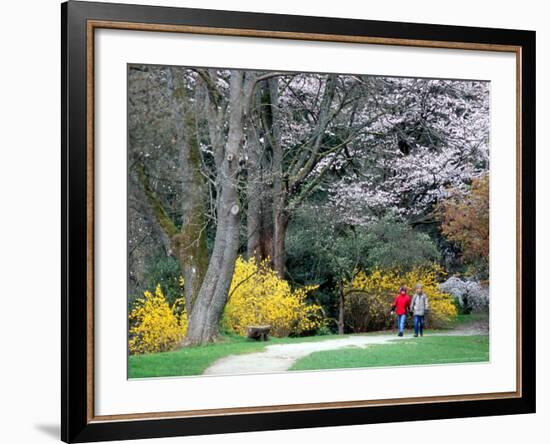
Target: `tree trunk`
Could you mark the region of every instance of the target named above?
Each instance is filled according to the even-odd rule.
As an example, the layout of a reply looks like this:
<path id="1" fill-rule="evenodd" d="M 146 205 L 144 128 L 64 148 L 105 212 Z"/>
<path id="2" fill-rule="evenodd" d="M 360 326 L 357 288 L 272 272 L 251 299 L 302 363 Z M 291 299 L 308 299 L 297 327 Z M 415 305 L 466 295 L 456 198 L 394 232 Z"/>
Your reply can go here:
<path id="1" fill-rule="evenodd" d="M 338 316 L 338 334 L 343 336 L 344 332 L 345 306 L 344 291 L 342 286 L 340 283 L 339 288 L 339 298 L 338 309 L 339 307 Z"/>
<path id="2" fill-rule="evenodd" d="M 286 258 L 285 241 L 288 225 L 294 209 L 289 207 L 290 198 L 296 196 L 304 182 L 319 160 L 319 153 L 326 129 L 330 121 L 330 111 L 336 88 L 336 76 L 332 74 L 327 76 L 327 81 L 320 108 L 318 121 L 312 135 L 310 146 L 304 151 L 302 160 L 298 161 L 290 172 L 284 170 L 283 159 L 283 149 L 281 145 L 280 124 L 280 118 L 278 108 L 278 78 L 269 79 L 271 122 L 263 123 L 270 131 L 271 135 L 269 139 L 273 150 L 273 159 L 272 163 L 274 212 L 273 267 L 282 278 L 285 274 L 285 266 Z"/>
<path id="3" fill-rule="evenodd" d="M 269 90 L 265 81 L 254 92 L 254 102 L 258 111 L 249 117 L 247 128 L 247 153 L 248 157 L 247 166 L 247 199 L 248 203 L 247 214 L 247 257 L 254 257 L 258 261 L 264 260 L 271 257 L 272 253 L 273 231 L 273 199 L 271 169 L 272 155 L 269 144 L 267 140 L 260 141 L 259 136 L 261 129 L 260 120 L 264 111 L 262 107 L 270 107 L 270 101 Z"/>
<path id="4" fill-rule="evenodd" d="M 286 235 L 289 219 L 289 215 L 282 204 L 276 206 L 274 218 L 273 260 L 273 267 L 282 279 L 285 275 L 285 268 L 286 256 L 285 243 Z"/>
<path id="5" fill-rule="evenodd" d="M 220 192 L 217 203 L 217 226 L 212 255 L 193 310 L 188 320 L 188 326 L 183 345 L 196 345 L 215 341 L 219 334 L 218 323 L 223 312 L 227 299 L 239 246 L 239 234 L 240 208 L 238 200 L 238 192 L 239 156 L 241 152 L 243 136 L 243 116 L 248 99 L 243 86 L 243 71 L 236 70 L 231 72 L 229 114 L 229 129 L 224 154 L 218 173 Z"/>
<path id="6" fill-rule="evenodd" d="M 273 235 L 273 200 L 272 202 L 273 197 L 272 193 L 271 186 L 266 183 L 262 184 L 262 196 L 260 210 L 260 237 L 259 241 L 260 255 L 260 260 L 270 259 L 272 255 Z M 265 172 L 265 166 L 261 170 Z"/>
<path id="7" fill-rule="evenodd" d="M 258 261 L 262 259 L 261 254 L 261 242 L 262 222 L 261 205 L 262 201 L 261 164 L 261 147 L 256 128 L 252 119 L 248 119 L 246 131 L 246 152 L 248 157 L 247 164 L 247 258 L 253 257 Z"/>
<path id="8" fill-rule="evenodd" d="M 208 264 L 208 254 L 206 240 L 206 212 L 205 199 L 207 190 L 200 172 L 201 164 L 198 143 L 195 135 L 190 143 L 182 144 L 181 156 L 182 160 L 182 225 L 180 233 L 174 237 L 178 260 L 181 266 L 184 282 L 185 301 L 187 314 L 191 313 L 205 275 Z M 194 131 L 194 118 L 187 120 L 186 128 L 190 131 Z M 188 117 L 192 113 L 187 113 Z"/>
<path id="9" fill-rule="evenodd" d="M 273 188 L 272 192 L 273 200 L 272 214 L 273 226 L 272 261 L 273 268 L 283 279 L 285 275 L 285 262 L 286 258 L 285 249 L 285 240 L 289 219 L 289 215 L 286 210 L 287 198 L 287 193 L 283 161 L 283 149 L 281 143 L 280 120 L 278 105 L 278 78 L 268 79 L 269 95 L 269 106 L 265 108 L 268 112 L 264 116 L 264 125 L 267 129 L 270 135 L 269 140 L 272 150 L 271 174 L 273 182 Z"/>
<path id="10" fill-rule="evenodd" d="M 249 159 L 255 155 L 249 153 L 248 171 L 249 170 L 247 189 L 247 199 L 248 203 L 247 212 L 247 258 L 254 257 L 258 262 L 271 257 L 272 253 L 273 232 L 272 193 L 271 187 L 264 181 L 263 176 L 265 171 L 264 166 L 260 164 L 260 159 Z"/>
<path id="11" fill-rule="evenodd" d="M 191 314 L 208 266 L 208 255 L 205 230 L 206 226 L 206 211 L 205 200 L 207 193 L 206 185 L 201 173 L 201 162 L 196 122 L 196 110 L 188 107 L 182 70 L 177 68 L 170 68 L 168 77 L 170 90 L 173 115 L 175 125 L 176 141 L 180 146 L 180 159 L 182 183 L 182 224 L 180 232 L 172 237 L 175 254 L 179 262 L 184 280 L 185 305 L 187 316 Z"/>

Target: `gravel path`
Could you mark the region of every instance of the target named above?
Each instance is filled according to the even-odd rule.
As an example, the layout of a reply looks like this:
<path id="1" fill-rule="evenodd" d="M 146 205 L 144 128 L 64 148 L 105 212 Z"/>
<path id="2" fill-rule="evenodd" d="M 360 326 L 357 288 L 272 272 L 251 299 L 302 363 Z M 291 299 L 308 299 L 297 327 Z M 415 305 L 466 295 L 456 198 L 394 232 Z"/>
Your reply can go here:
<path id="1" fill-rule="evenodd" d="M 217 360 L 202 373 L 205 375 L 218 375 L 277 372 L 286 371 L 298 360 L 314 352 L 338 349 L 346 347 L 365 347 L 376 344 L 383 344 L 395 341 L 413 338 L 410 334 L 401 338 L 389 334 L 384 335 L 357 335 L 345 337 L 341 339 L 328 339 L 315 342 L 305 342 L 293 344 L 279 344 L 267 346 L 265 350 L 260 352 L 228 356 Z M 464 335 L 487 334 L 479 329 L 465 329 L 463 330 L 455 330 L 443 333 L 432 334 L 429 336 Z"/>
<path id="2" fill-rule="evenodd" d="M 383 335 L 378 336 L 368 335 L 363 336 L 351 336 L 340 339 L 328 339 L 315 342 L 305 342 L 293 344 L 279 344 L 267 346 L 265 350 L 260 352 L 236 355 L 232 355 L 219 359 L 206 369 L 203 374 L 211 375 L 253 373 L 276 372 L 288 370 L 297 360 L 317 351 L 323 351 L 341 348 L 351 346 L 363 347 L 374 344 L 382 344 L 397 338 L 395 336 Z"/>

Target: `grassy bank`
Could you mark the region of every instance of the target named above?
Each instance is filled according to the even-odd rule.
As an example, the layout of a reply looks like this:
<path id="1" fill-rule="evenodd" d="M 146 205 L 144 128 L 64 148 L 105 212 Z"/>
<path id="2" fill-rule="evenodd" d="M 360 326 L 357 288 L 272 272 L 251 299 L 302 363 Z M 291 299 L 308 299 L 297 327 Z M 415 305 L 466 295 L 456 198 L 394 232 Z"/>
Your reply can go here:
<path id="1" fill-rule="evenodd" d="M 488 340 L 486 336 L 450 337 L 429 337 L 429 333 L 438 333 L 428 329 L 425 337 L 416 343 L 405 339 L 395 344 L 372 346 L 366 349 L 345 349 L 314 353 L 296 363 L 293 369 L 298 370 L 380 366 L 483 361 L 488 359 Z M 135 378 L 201 375 L 204 370 L 218 359 L 231 355 L 259 352 L 269 345 L 339 339 L 344 336 L 333 335 L 292 338 L 271 338 L 266 342 L 260 342 L 234 335 L 224 335 L 218 343 L 201 346 L 183 348 L 179 350 L 169 352 L 130 356 L 128 363 L 128 378 Z M 460 315 L 449 328 L 457 328 L 482 320 L 484 315 Z M 394 335 L 393 331 L 366 333 L 377 335 L 383 334 Z M 406 334 L 411 334 L 409 329 Z"/>
<path id="2" fill-rule="evenodd" d="M 482 322 L 488 322 L 489 318 L 489 313 L 472 313 L 470 314 L 460 314 L 450 323 L 449 328 L 454 328 L 459 326 L 464 325 L 472 324 Z"/>
<path id="3" fill-rule="evenodd" d="M 342 349 L 313 353 L 295 363 L 290 370 L 311 370 L 345 368 L 381 367 L 386 366 L 477 362 L 489 361 L 489 336 L 479 336 L 437 336 L 396 340 L 393 344 L 373 345 L 366 348 L 350 347 Z"/>
<path id="4" fill-rule="evenodd" d="M 128 364 L 128 378 L 160 377 L 173 376 L 184 376 L 199 375 L 216 360 L 225 356 L 262 351 L 267 345 L 278 344 L 328 340 L 342 338 L 337 335 L 315 336 L 296 338 L 271 338 L 266 342 L 261 342 L 234 335 L 224 335 L 218 343 L 192 347 L 188 347 L 169 352 L 130 356 Z"/>

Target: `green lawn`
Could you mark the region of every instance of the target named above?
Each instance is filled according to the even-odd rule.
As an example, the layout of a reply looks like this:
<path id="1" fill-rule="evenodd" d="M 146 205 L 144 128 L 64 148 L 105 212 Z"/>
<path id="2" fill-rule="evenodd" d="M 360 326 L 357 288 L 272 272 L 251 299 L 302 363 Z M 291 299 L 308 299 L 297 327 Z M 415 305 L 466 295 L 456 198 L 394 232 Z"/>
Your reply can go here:
<path id="1" fill-rule="evenodd" d="M 265 342 L 252 340 L 238 336 L 229 335 L 222 337 L 221 341 L 217 343 L 201 346 L 183 348 L 175 351 L 169 352 L 130 356 L 128 364 L 128 378 L 160 377 L 173 376 L 184 376 L 199 375 L 216 360 L 229 355 L 256 352 L 263 350 L 267 345 L 276 344 L 328 340 L 342 338 L 337 335 L 316 336 L 297 338 L 271 338 Z"/>
<path id="2" fill-rule="evenodd" d="M 292 370 L 365 367 L 458 362 L 488 361 L 488 340 L 487 336 L 463 337 L 429 337 L 430 329 L 425 332 L 429 335 L 414 342 L 405 339 L 390 345 L 371 346 L 367 349 L 345 349 L 314 353 L 296 363 Z M 224 335 L 220 342 L 203 346 L 189 347 L 170 352 L 130 356 L 128 364 L 128 378 L 135 378 L 200 375 L 204 370 L 218 359 L 229 355 L 258 352 L 263 350 L 267 345 L 339 339 L 343 336 L 332 335 L 295 338 L 271 338 L 266 342 L 260 342 L 235 335 Z M 455 327 L 479 320 L 476 315 L 464 315 L 459 317 L 451 327 Z M 375 332 L 366 334 L 395 334 L 392 330 L 385 332 Z"/>
<path id="3" fill-rule="evenodd" d="M 479 336 L 425 336 L 421 338 L 402 339 L 394 341 L 390 344 L 373 345 L 366 348 L 350 347 L 343 349 L 313 353 L 297 361 L 289 370 L 310 370 L 344 368 L 382 367 L 388 366 L 457 363 L 489 361 L 489 338 L 486 334 Z"/>

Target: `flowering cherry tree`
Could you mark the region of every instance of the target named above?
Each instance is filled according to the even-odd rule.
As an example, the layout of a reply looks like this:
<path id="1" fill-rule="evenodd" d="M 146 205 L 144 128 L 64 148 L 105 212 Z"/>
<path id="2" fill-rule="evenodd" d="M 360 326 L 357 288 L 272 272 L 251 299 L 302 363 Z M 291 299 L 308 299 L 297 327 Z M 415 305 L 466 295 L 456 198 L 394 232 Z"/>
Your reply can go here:
<path id="1" fill-rule="evenodd" d="M 489 163 L 489 85 L 485 82 L 473 82 L 441 80 L 397 79 L 377 79 L 383 94 L 378 94 L 377 107 L 383 111 L 378 119 L 371 121 L 366 137 L 356 141 L 352 159 L 348 162 L 358 167 L 348 169 L 345 176 L 329 185 L 330 202 L 337 207 L 343 219 L 353 224 L 365 224 L 389 211 L 402 216 L 413 223 L 424 219 L 437 201 L 446 195 L 449 188 L 462 188 L 487 171 Z"/>

